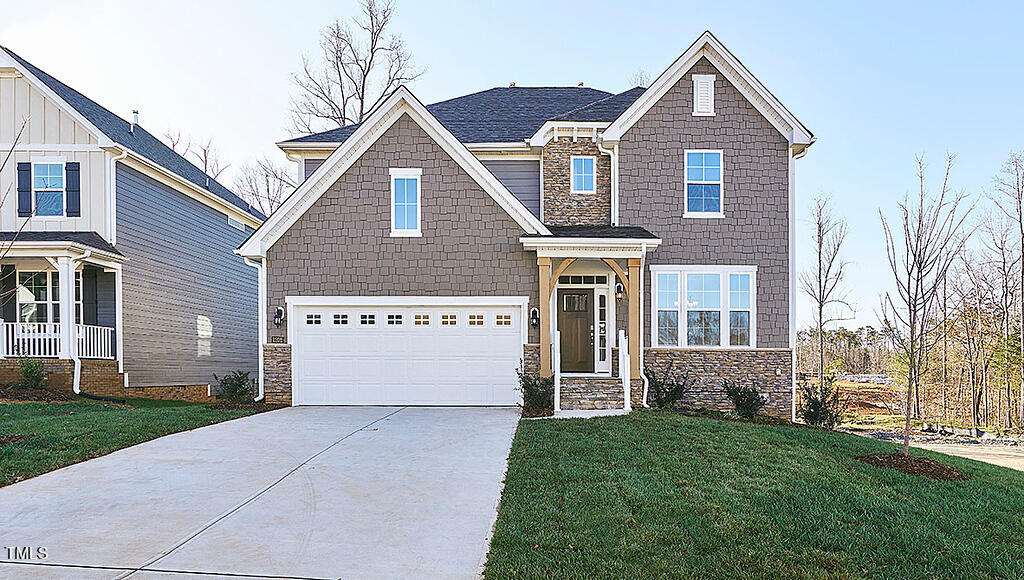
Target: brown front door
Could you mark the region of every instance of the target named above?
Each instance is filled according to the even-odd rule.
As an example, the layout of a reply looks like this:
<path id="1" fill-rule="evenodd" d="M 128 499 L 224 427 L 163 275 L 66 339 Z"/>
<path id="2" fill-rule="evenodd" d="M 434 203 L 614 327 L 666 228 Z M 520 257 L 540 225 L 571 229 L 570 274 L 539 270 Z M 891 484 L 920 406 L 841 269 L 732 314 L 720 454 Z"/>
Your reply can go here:
<path id="1" fill-rule="evenodd" d="M 561 371 L 566 372 L 594 372 L 594 290 L 578 290 L 560 289 L 557 294 L 558 306 L 557 326 L 561 337 L 560 351 L 561 359 Z"/>

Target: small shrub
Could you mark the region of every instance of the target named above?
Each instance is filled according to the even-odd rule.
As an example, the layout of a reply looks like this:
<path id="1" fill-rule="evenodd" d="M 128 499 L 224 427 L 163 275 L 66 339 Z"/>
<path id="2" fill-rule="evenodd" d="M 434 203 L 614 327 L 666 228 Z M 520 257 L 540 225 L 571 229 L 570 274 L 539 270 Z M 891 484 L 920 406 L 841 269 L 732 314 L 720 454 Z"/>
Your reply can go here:
<path id="1" fill-rule="evenodd" d="M 754 386 L 742 386 L 737 382 L 725 380 L 723 384 L 726 394 L 732 402 L 738 415 L 746 419 L 750 419 L 756 416 L 759 412 L 768 402 L 766 398 L 760 394 Z"/>
<path id="2" fill-rule="evenodd" d="M 22 388 L 31 389 L 46 389 L 48 382 L 48 377 L 44 367 L 43 361 L 38 359 L 22 358 L 18 362 L 20 379 L 17 385 Z"/>
<path id="3" fill-rule="evenodd" d="M 810 381 L 802 383 L 800 387 L 802 398 L 801 406 L 798 411 L 798 416 L 806 423 L 812 426 L 831 430 L 840 424 L 842 415 L 846 408 L 846 403 L 840 399 L 838 389 L 834 386 L 835 375 L 826 375 L 824 382 L 820 389 L 816 382 Z"/>
<path id="4" fill-rule="evenodd" d="M 648 402 L 653 408 L 668 409 L 676 407 L 682 399 L 692 391 L 697 379 L 688 372 L 680 372 L 675 369 L 674 362 L 670 362 L 665 368 L 661 369 L 645 367 L 644 374 L 648 380 Z"/>
<path id="5" fill-rule="evenodd" d="M 235 403 L 252 402 L 253 397 L 256 390 L 255 381 L 250 378 L 250 373 L 245 371 L 236 370 L 223 377 L 213 376 L 219 382 L 220 396 L 226 400 Z"/>
<path id="6" fill-rule="evenodd" d="M 519 381 L 518 390 L 523 394 L 523 405 L 524 413 L 528 415 L 536 415 L 551 414 L 554 409 L 554 377 L 542 377 L 535 373 L 527 372 L 522 364 L 516 371 Z"/>

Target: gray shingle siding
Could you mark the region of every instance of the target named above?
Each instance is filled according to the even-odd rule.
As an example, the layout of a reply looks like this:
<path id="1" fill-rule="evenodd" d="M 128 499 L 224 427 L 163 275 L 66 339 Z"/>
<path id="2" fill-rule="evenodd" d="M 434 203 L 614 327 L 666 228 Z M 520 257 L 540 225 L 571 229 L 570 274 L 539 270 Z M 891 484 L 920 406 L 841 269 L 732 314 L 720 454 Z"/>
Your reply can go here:
<path id="1" fill-rule="evenodd" d="M 267 251 L 268 311 L 269 336 L 286 337 L 287 322 L 278 329 L 272 323 L 274 309 L 284 306 L 286 295 L 355 296 L 506 296 L 529 296 L 531 305 L 536 307 L 538 290 L 536 256 L 523 250 L 519 240 L 524 230 L 440 147 L 407 114 L 394 123 L 298 221 Z M 390 168 L 422 168 L 422 238 L 390 238 Z M 537 341 L 536 331 L 531 329 L 531 341 Z"/>
<path id="2" fill-rule="evenodd" d="M 701 59 L 662 99 L 623 136 L 620 142 L 620 224 L 644 226 L 664 241 L 647 259 L 647 264 L 688 264 L 757 265 L 757 347 L 784 348 L 789 346 L 789 224 L 788 142 L 707 59 Z M 683 217 L 684 149 L 723 149 L 723 207 L 724 219 L 692 219 Z M 715 117 L 692 116 L 692 78 L 693 74 L 716 74 Z M 650 270 L 645 271 L 645 343 L 650 344 Z"/>
<path id="3" fill-rule="evenodd" d="M 483 160 L 482 162 L 511 192 L 517 198 L 536 216 L 540 218 L 540 162 L 536 160 Z"/>
<path id="4" fill-rule="evenodd" d="M 237 369 L 255 372 L 257 367 L 257 272 L 232 252 L 253 230 L 241 231 L 229 225 L 226 216 L 120 163 L 116 169 L 118 247 L 128 258 L 123 267 L 124 366 L 132 386 L 196 384 L 211 383 L 214 373 L 221 374 Z M 212 325 L 212 336 L 200 336 L 200 316 L 207 317 Z"/>

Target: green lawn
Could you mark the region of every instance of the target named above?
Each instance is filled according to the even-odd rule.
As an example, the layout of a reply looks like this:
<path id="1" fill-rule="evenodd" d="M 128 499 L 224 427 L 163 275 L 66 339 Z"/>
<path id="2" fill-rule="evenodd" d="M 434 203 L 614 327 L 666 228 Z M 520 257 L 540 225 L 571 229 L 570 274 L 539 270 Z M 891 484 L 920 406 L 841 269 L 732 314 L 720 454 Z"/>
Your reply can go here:
<path id="1" fill-rule="evenodd" d="M 895 444 L 797 427 L 755 425 L 639 410 L 627 416 L 592 419 L 521 421 L 513 444 L 504 492 L 486 570 L 486 578 L 937 578 L 1024 577 L 1024 473 L 936 453 L 913 451 L 955 466 L 971 481 L 940 482 L 877 468 L 852 459 L 856 455 L 896 450 Z"/>
<path id="2" fill-rule="evenodd" d="M 0 487 L 14 482 L 165 435 L 251 414 L 250 410 L 230 410 L 212 409 L 203 404 L 132 399 L 124 405 L 91 401 L 60 403 L 0 403 L 0 434 L 21 434 L 27 437 L 16 443 L 0 446 Z"/>

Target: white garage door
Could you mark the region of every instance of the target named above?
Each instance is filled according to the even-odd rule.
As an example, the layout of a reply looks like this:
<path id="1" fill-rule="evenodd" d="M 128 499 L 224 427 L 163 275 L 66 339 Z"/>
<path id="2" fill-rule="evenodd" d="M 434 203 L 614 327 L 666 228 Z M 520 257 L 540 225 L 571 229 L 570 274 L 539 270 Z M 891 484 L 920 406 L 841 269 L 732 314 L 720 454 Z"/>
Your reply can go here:
<path id="1" fill-rule="evenodd" d="M 521 306 L 476 306 L 455 303 L 450 306 L 295 306 L 292 312 L 294 360 L 293 375 L 293 396 L 296 405 L 514 405 L 520 402 L 515 371 L 520 362 L 524 340 Z"/>

